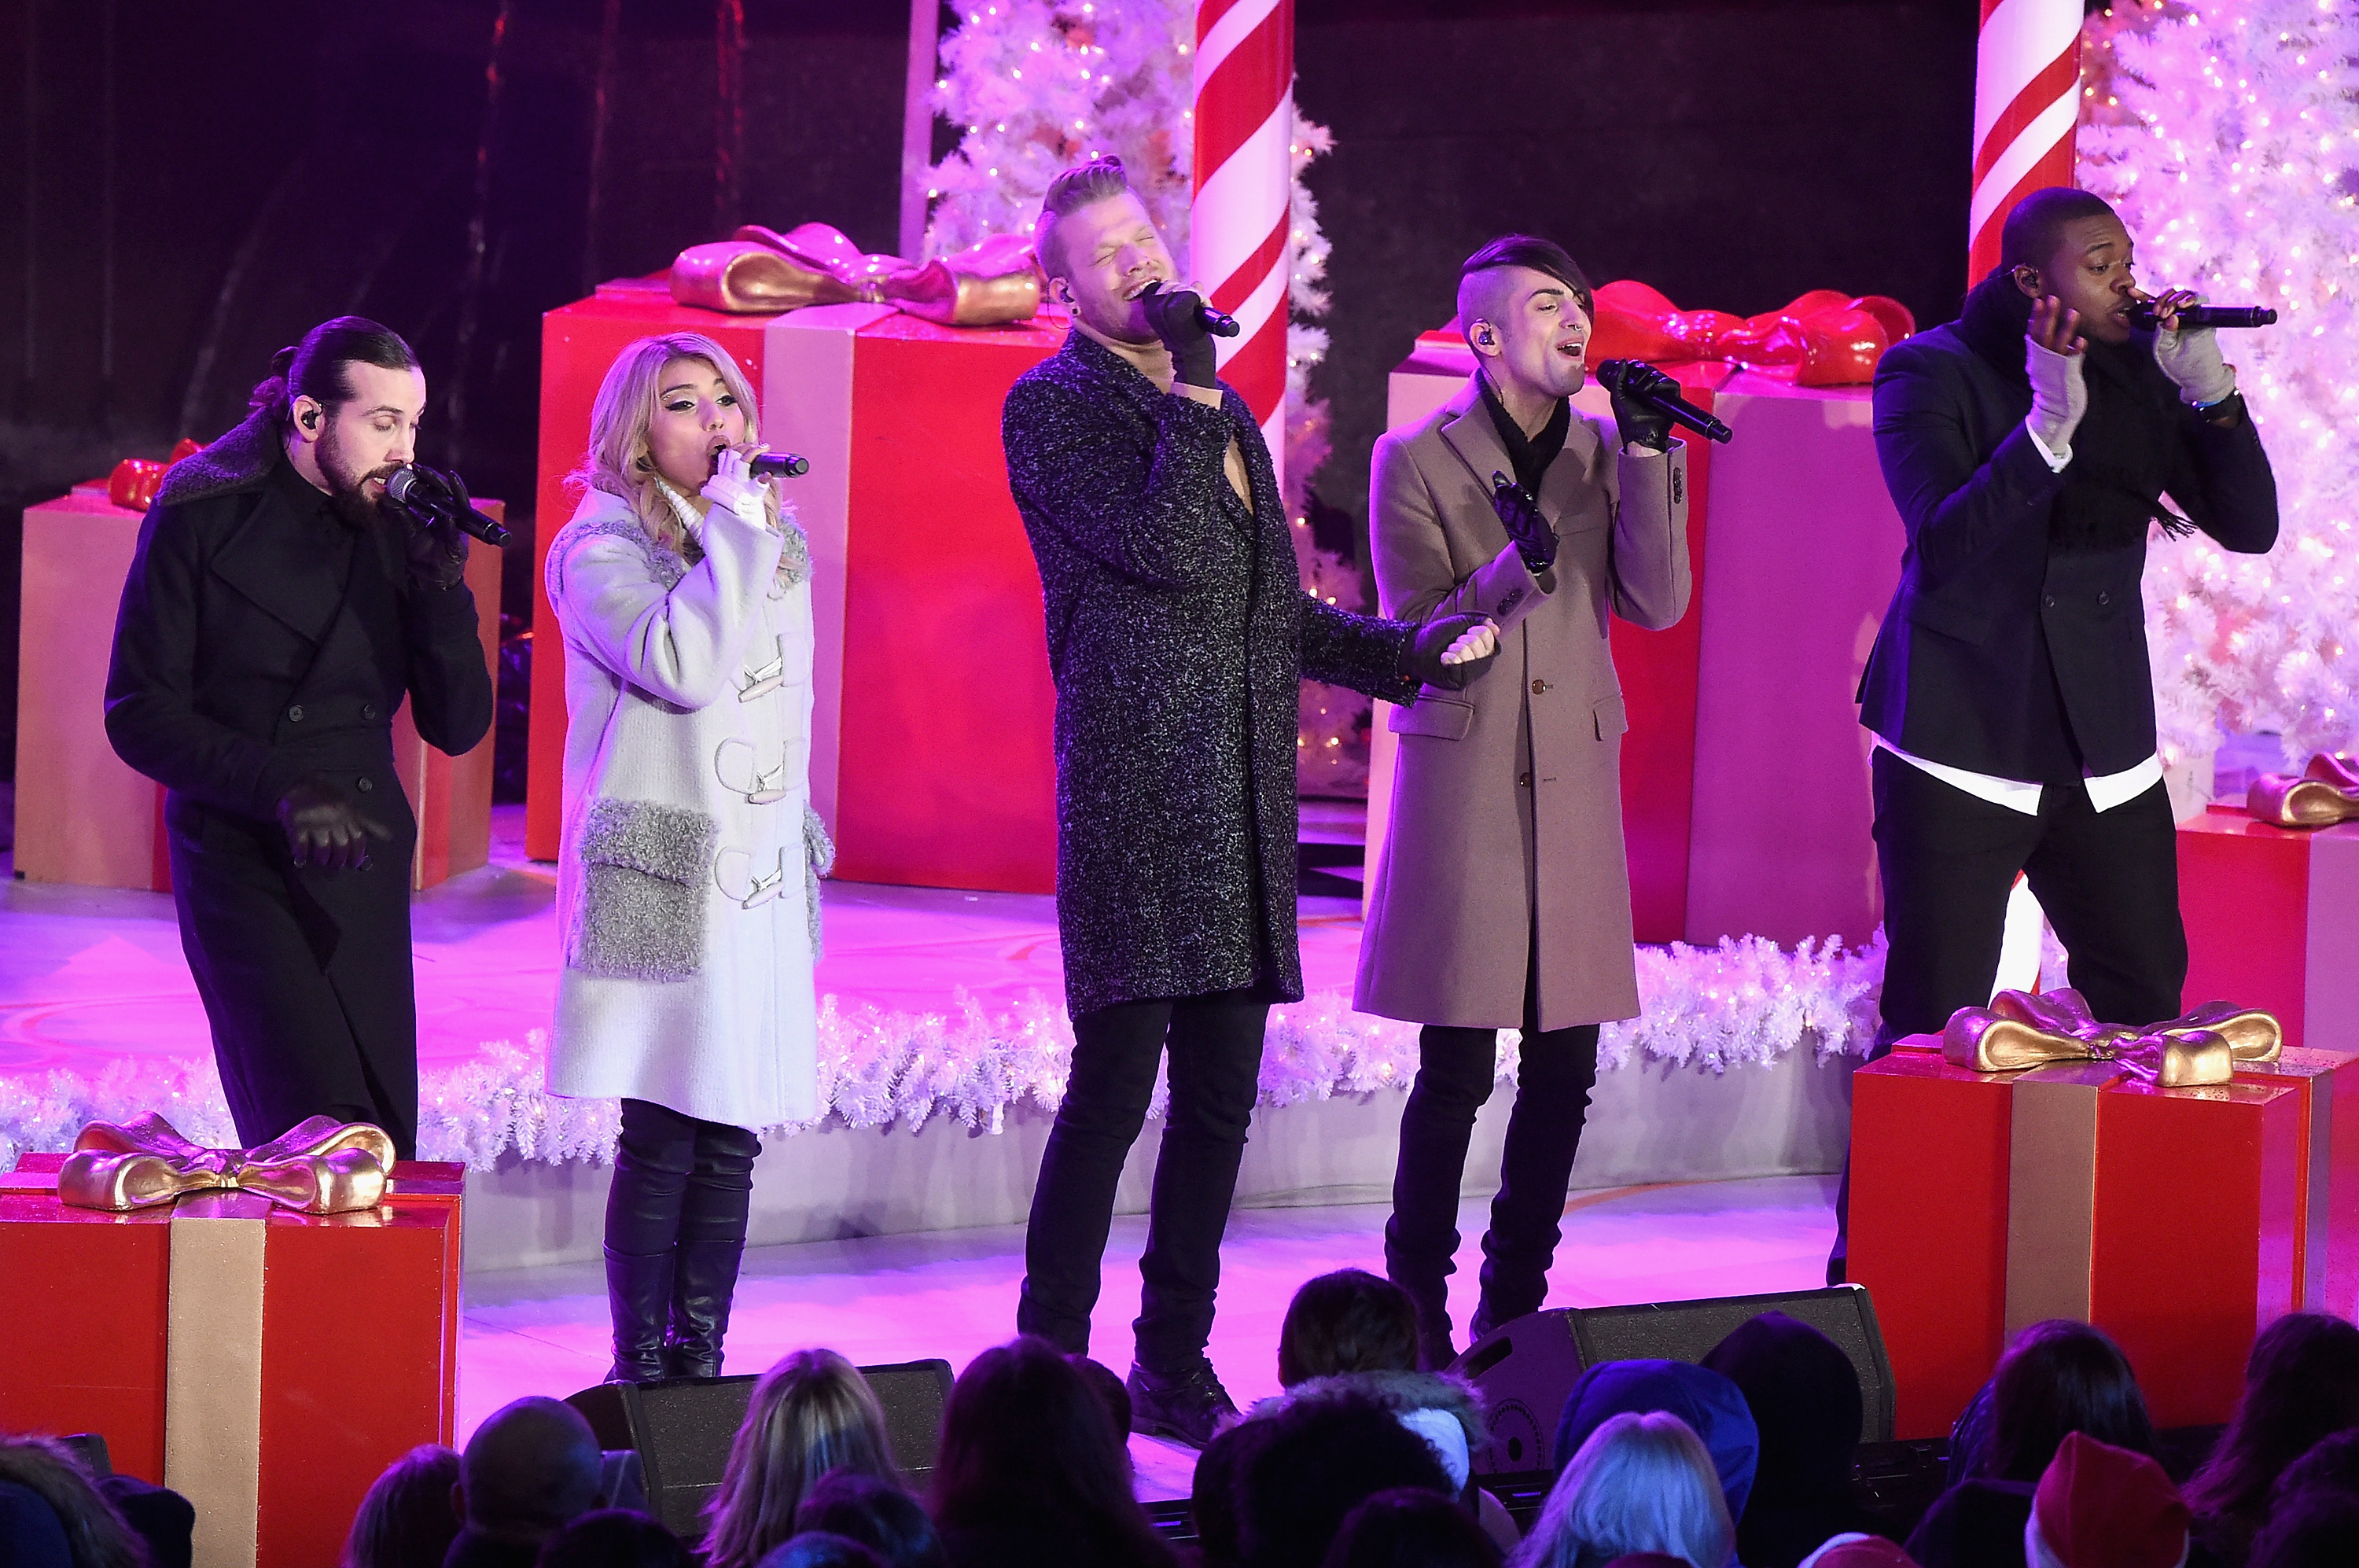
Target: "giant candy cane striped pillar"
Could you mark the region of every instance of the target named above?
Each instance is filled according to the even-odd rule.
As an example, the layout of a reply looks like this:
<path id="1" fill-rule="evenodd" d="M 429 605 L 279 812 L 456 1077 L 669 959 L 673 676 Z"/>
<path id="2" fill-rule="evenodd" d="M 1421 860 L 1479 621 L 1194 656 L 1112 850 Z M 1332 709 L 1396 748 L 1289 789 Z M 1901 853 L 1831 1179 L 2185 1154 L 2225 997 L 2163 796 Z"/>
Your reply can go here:
<path id="1" fill-rule="evenodd" d="M 2017 201 L 2033 190 L 2074 183 L 2074 132 L 2079 108 L 2079 38 L 2083 9 L 2082 0 L 1982 0 L 1976 70 L 1969 283 L 1979 281 L 1998 263 L 2002 223 Z"/>
<path id="2" fill-rule="evenodd" d="M 1288 284 L 1290 271 L 1291 99 L 1294 48 L 1292 0 L 1198 0 L 1194 75 L 1193 199 L 1190 218 L 1192 271 L 1215 307 L 1237 318 L 1242 332 L 1219 344 L 1223 376 L 1245 397 L 1266 434 L 1274 460 L 1283 462 L 1282 424 L 1287 363 Z"/>

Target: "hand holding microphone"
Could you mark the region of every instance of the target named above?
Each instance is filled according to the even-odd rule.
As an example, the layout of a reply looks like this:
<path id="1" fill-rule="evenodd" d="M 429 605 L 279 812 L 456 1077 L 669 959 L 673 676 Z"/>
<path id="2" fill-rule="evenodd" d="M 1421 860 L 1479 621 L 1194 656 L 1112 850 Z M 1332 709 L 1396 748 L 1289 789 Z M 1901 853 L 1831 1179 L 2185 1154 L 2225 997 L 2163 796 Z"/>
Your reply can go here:
<path id="1" fill-rule="evenodd" d="M 1234 319 L 1210 307 L 1198 293 L 1185 289 L 1165 292 L 1159 280 L 1149 284 L 1138 299 L 1148 327 L 1158 334 L 1171 355 L 1177 382 L 1210 390 L 1217 385 L 1216 354 L 1212 336 L 1234 337 L 1240 330 Z"/>
<path id="2" fill-rule="evenodd" d="M 399 513 L 415 526 L 423 526 L 439 518 L 475 538 L 499 548 L 508 543 L 511 534 L 503 525 L 473 507 L 464 485 L 454 471 L 437 470 L 413 463 L 396 470 L 386 481 L 386 493 Z"/>
<path id="3" fill-rule="evenodd" d="M 2205 322 L 2194 290 L 2174 289 L 2133 310 L 2133 320 L 2156 322 L 2154 354 L 2157 364 L 2179 388 L 2183 402 L 2205 408 L 2224 401 L 2237 390 L 2234 369 L 2223 362 L 2212 326 Z"/>
<path id="4" fill-rule="evenodd" d="M 1595 379 L 1610 392 L 1622 441 L 1659 452 L 1668 449 L 1669 425 L 1674 422 L 1721 443 L 1732 439 L 1727 424 L 1685 399 L 1675 378 L 1642 361 L 1612 359 L 1599 363 L 1594 369 Z"/>

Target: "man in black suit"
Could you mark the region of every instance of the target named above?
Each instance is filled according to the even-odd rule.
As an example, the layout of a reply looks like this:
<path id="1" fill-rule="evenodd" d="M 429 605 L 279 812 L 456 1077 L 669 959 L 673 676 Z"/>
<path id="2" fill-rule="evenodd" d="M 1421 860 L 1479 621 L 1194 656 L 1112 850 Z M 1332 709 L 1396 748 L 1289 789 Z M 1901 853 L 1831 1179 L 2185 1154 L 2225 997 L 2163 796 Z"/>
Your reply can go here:
<path id="1" fill-rule="evenodd" d="M 403 1158 L 414 1157 L 418 1094 L 408 893 L 416 823 L 395 772 L 390 725 L 406 694 L 419 735 L 453 756 L 477 745 L 492 722 L 493 694 L 472 594 L 463 583 L 466 540 L 449 523 L 420 528 L 381 510 L 385 479 L 410 460 L 427 391 L 413 352 L 396 333 L 348 316 L 323 324 L 277 357 L 245 423 L 171 469 L 143 524 L 121 602 L 106 696 L 107 733 L 124 761 L 166 786 L 165 819 L 182 942 L 212 1027 L 217 1062 L 242 1142 L 260 1144 L 313 1114 L 381 1126 Z"/>
<path id="2" fill-rule="evenodd" d="M 1888 950 L 1875 1056 L 1905 1034 L 1940 1031 L 1956 1009 L 1989 1000 L 2012 883 L 2022 874 L 2071 954 L 2070 980 L 2103 1020 L 2142 1025 L 2179 1014 L 2188 954 L 2179 908 L 2173 815 L 2162 783 L 2140 585 L 2150 523 L 2177 537 L 2200 529 L 2230 551 L 2265 553 L 2277 537 L 2277 495 L 2269 463 L 2210 329 L 2176 330 L 2190 291 L 2157 298 L 2158 331 L 2136 327 L 2132 240 L 2111 207 L 2091 193 L 2056 187 L 2026 196 L 2004 224 L 2001 266 L 1970 292 L 1959 320 L 1897 344 L 1882 360 L 1875 383 L 1875 430 L 1884 476 L 1908 533 L 1900 583 L 1862 678 L 1863 722 L 1875 735 L 1872 776 Z M 1846 1273 L 1847 1174 L 1829 1280 Z"/>

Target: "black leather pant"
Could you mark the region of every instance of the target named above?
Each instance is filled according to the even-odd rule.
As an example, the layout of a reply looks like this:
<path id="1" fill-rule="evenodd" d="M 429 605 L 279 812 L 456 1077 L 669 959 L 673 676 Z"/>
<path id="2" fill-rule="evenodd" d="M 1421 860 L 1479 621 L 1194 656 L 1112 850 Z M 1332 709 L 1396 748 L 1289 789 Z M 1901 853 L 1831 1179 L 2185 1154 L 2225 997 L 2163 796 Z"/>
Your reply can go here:
<path id="1" fill-rule="evenodd" d="M 622 1101 L 622 1124 L 607 1214 L 606 1247 L 620 1255 L 645 1256 L 669 1251 L 679 1242 L 744 1240 L 747 1227 L 754 1161 L 762 1149 L 757 1135 L 739 1127 L 699 1120 L 650 1102 L 626 1098 Z"/>
<path id="2" fill-rule="evenodd" d="M 1141 1129 L 1168 1040 L 1170 1100 L 1150 1197 L 1148 1239 L 1141 1262 L 1142 1311 L 1135 1324 L 1137 1361 L 1157 1371 L 1184 1370 L 1208 1344 L 1219 1274 L 1219 1253 L 1256 1098 L 1268 1003 L 1236 992 L 1120 1004 L 1075 1018 L 1071 1080 L 1049 1138 L 1030 1211 L 1016 1325 L 1072 1353 L 1085 1353 L 1115 1194 L 1125 1159 Z"/>
<path id="3" fill-rule="evenodd" d="M 1490 1327 L 1538 1309 L 1543 1305 L 1571 1176 L 1596 1076 L 1599 1025 L 1538 1030 L 1537 963 L 1527 970 L 1524 1036 L 1497 1190 L 1483 1244 L 1482 1300 Z M 1430 1345 L 1450 1334 L 1446 1284 L 1460 1239 L 1456 1221 L 1466 1159 L 1476 1117 L 1493 1090 L 1495 1067 L 1495 1030 L 1428 1025 L 1421 1032 L 1419 1068 L 1404 1110 L 1386 1250 L 1387 1274 L 1418 1302 L 1422 1334 Z"/>

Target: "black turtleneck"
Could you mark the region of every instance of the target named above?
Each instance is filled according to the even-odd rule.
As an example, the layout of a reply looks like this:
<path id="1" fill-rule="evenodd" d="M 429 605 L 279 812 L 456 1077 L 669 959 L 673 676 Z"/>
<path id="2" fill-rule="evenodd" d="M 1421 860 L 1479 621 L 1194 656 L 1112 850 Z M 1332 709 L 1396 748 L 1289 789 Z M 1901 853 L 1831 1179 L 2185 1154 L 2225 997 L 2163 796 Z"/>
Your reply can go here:
<path id="1" fill-rule="evenodd" d="M 1537 437 L 1527 437 L 1500 401 L 1487 376 L 1478 376 L 1483 396 L 1495 428 L 1508 453 L 1516 483 L 1536 499 L 1546 470 L 1562 451 L 1569 435 L 1571 414 L 1569 399 L 1558 399 L 1547 423 Z"/>

